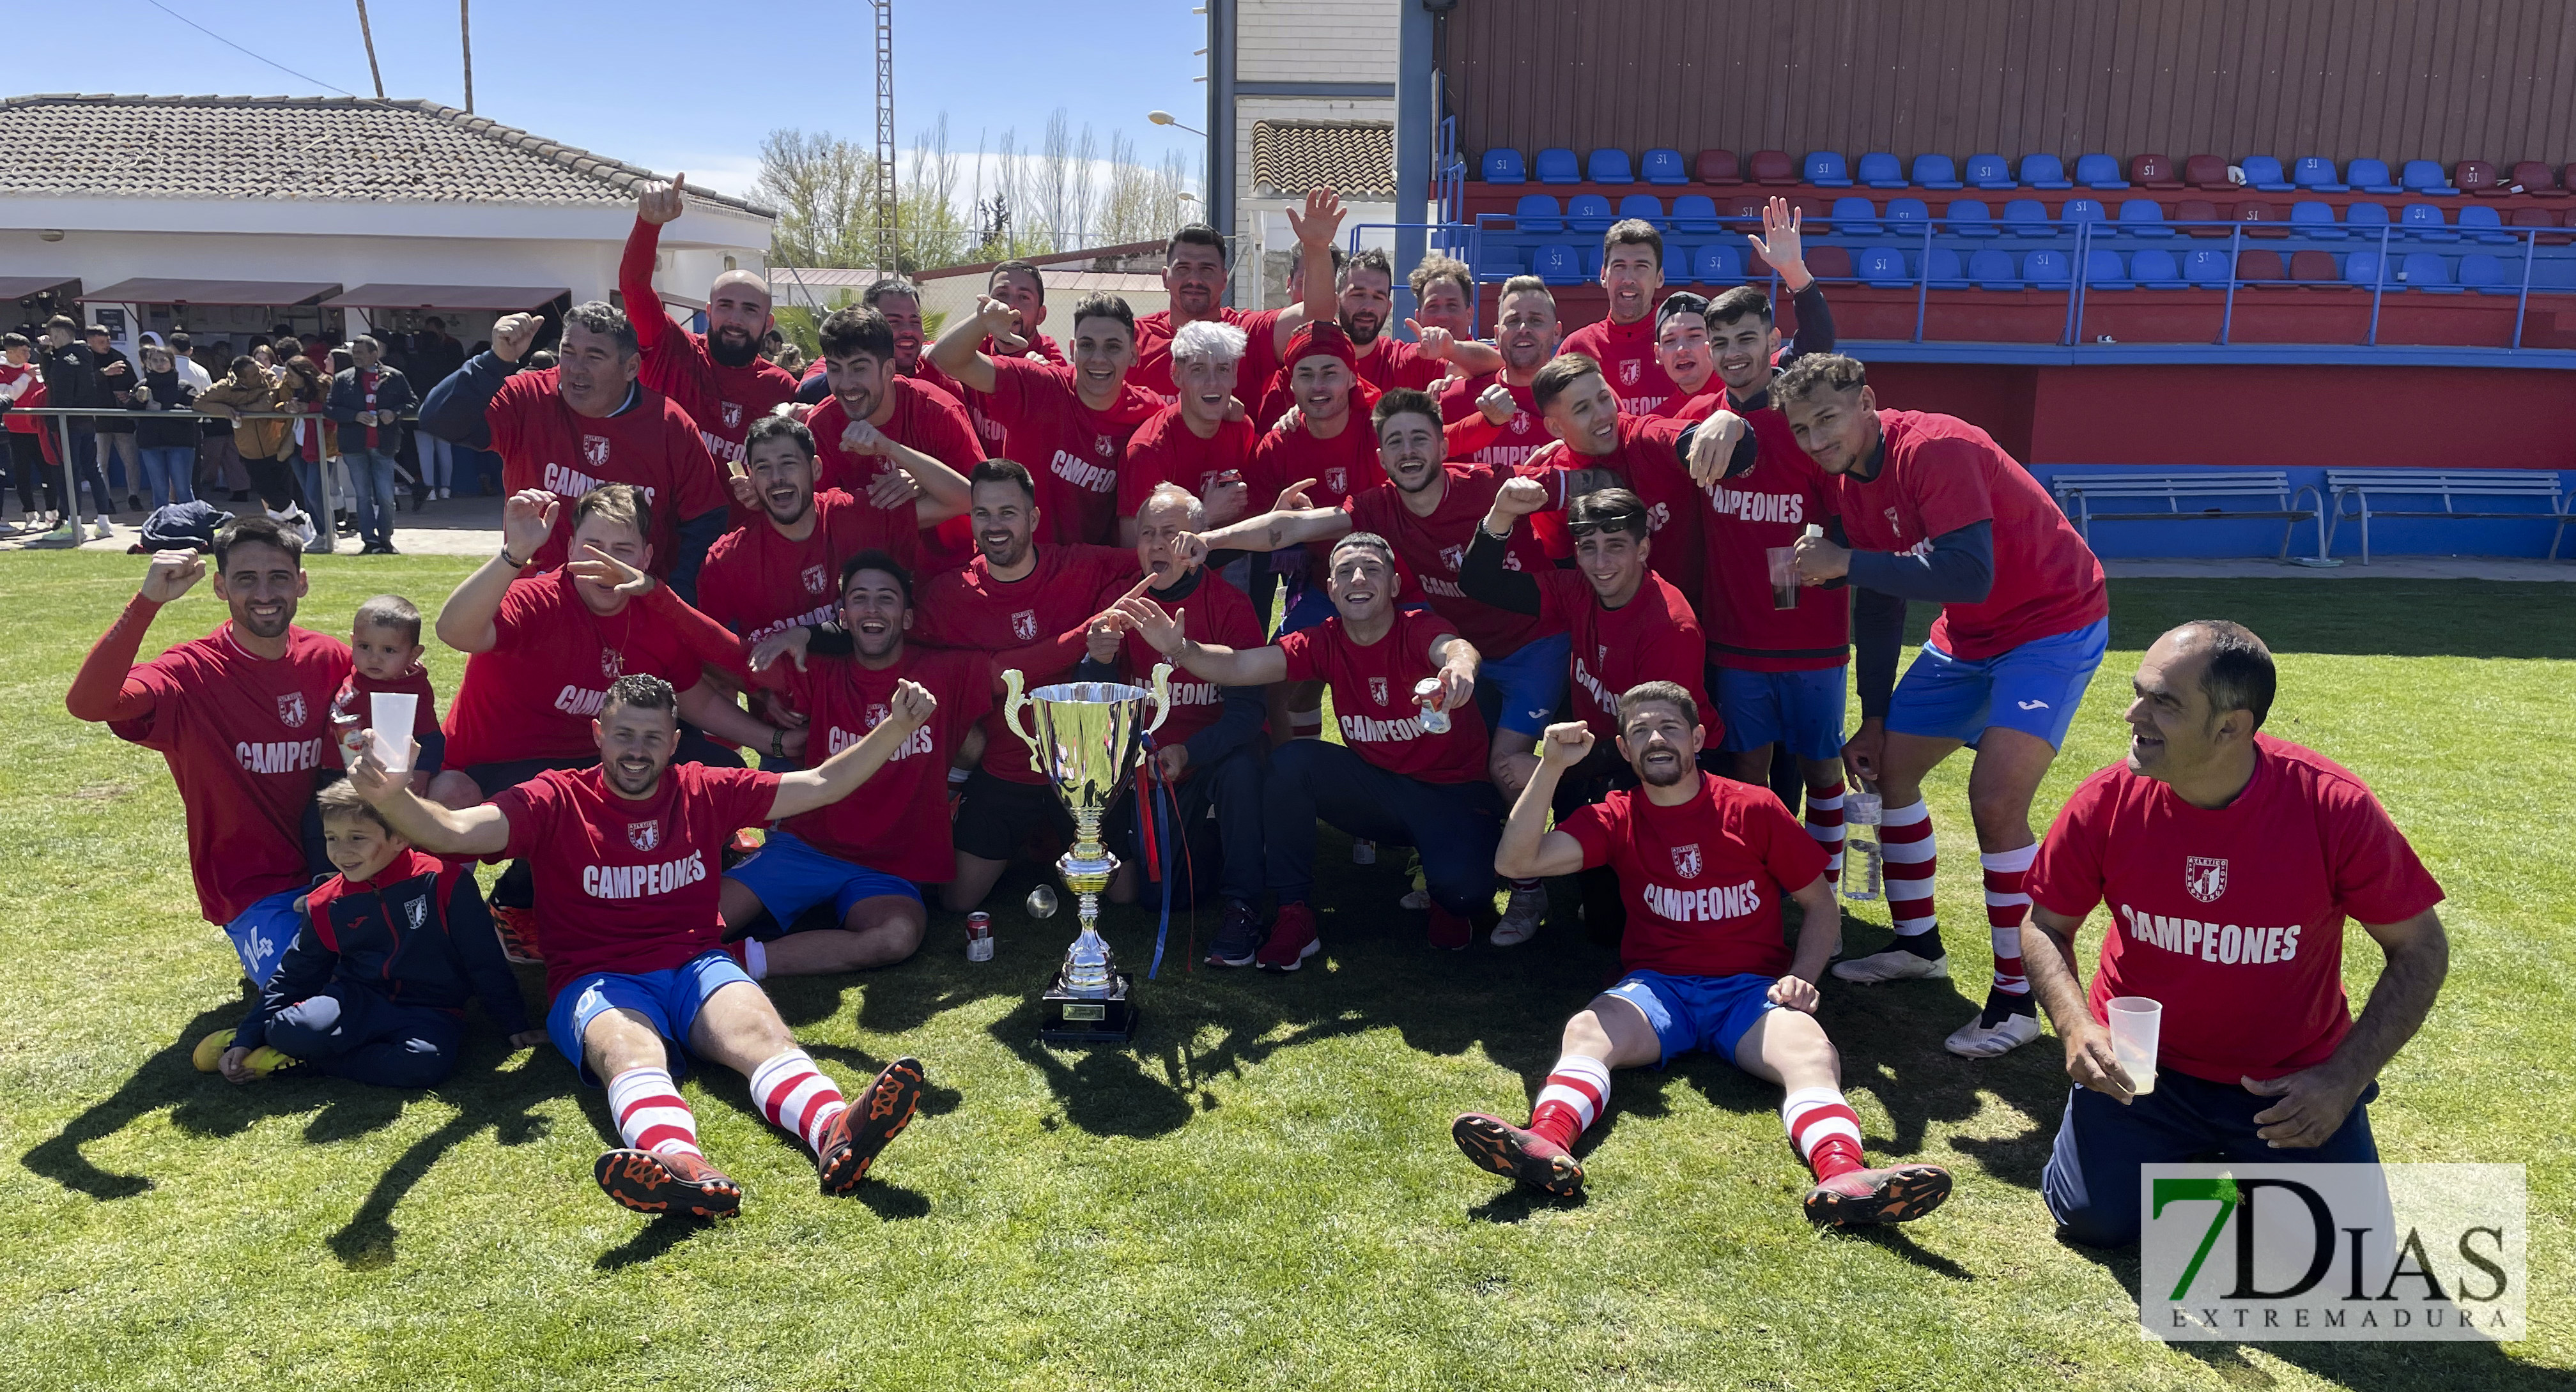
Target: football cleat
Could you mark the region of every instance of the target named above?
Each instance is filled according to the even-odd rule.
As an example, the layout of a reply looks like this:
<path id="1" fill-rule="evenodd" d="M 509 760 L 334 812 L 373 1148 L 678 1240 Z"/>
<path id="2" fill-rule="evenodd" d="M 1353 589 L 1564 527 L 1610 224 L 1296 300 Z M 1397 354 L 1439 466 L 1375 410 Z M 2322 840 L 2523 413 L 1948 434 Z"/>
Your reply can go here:
<path id="1" fill-rule="evenodd" d="M 738 1213 L 743 1193 L 738 1185 L 700 1156 L 685 1152 L 659 1153 L 620 1147 L 603 1153 L 594 1166 L 595 1179 L 612 1200 L 634 1211 L 656 1215 L 676 1213 L 711 1219 L 730 1218 Z"/>
<path id="2" fill-rule="evenodd" d="M 1939 1207 L 1951 1193 L 1953 1181 L 1947 1170 L 1935 1165 L 1921 1164 L 1850 1171 L 1815 1185 L 1804 1198 L 1804 1210 L 1811 1221 L 1840 1227 L 1912 1221 Z"/>
<path id="3" fill-rule="evenodd" d="M 1583 1182 L 1583 1169 L 1571 1154 L 1551 1140 L 1535 1132 L 1486 1114 L 1469 1113 L 1457 1117 L 1452 1126 L 1453 1140 L 1470 1160 L 1485 1170 L 1561 1197 L 1578 1193 Z"/>

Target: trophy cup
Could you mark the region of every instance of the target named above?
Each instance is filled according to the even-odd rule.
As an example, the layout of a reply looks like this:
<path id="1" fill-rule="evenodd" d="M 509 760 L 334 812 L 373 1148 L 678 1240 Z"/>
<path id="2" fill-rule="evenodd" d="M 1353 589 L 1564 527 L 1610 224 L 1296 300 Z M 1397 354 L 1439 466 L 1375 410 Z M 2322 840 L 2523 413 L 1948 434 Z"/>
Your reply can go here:
<path id="1" fill-rule="evenodd" d="M 1098 898 L 1120 865 L 1100 840 L 1102 818 L 1135 773 L 1146 735 L 1159 728 L 1169 711 L 1168 664 L 1157 664 L 1150 689 L 1117 683 L 1077 682 L 1045 686 L 1024 694 L 1022 672 L 1006 670 L 1005 721 L 1030 746 L 1032 769 L 1044 776 L 1075 821 L 1075 842 L 1056 863 L 1064 884 L 1078 896 L 1079 933 L 1043 1003 L 1039 1036 L 1050 1043 L 1124 1042 L 1132 1038 L 1138 1018 L 1128 973 L 1118 970 L 1106 942 L 1096 932 Z M 1022 708 L 1034 710 L 1034 732 L 1022 723 Z M 1151 724 L 1143 722 L 1149 700 L 1152 706 Z"/>

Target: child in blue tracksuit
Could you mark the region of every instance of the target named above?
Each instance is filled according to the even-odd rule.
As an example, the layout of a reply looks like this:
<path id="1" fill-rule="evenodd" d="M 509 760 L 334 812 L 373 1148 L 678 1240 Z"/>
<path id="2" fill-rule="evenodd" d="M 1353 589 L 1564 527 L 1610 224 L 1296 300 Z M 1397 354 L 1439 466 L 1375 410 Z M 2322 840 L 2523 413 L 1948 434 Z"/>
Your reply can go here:
<path id="1" fill-rule="evenodd" d="M 195 1051 L 197 1066 L 240 1084 L 297 1064 L 369 1084 L 413 1088 L 433 1086 L 452 1074 L 464 1032 L 463 1005 L 472 995 L 519 1048 L 543 1040 L 542 1030 L 530 1030 L 518 984 L 506 961 L 468 861 L 447 862 L 418 851 L 396 836 L 345 781 L 317 794 L 328 853 L 340 872 L 308 893 L 304 923 L 256 1006 L 235 1031 L 208 1036 Z"/>

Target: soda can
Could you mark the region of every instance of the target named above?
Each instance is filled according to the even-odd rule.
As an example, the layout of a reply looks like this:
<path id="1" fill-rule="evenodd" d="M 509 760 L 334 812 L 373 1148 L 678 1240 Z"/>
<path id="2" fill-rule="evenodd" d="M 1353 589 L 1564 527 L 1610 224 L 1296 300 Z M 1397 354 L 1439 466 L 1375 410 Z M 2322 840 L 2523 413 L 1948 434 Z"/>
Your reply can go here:
<path id="1" fill-rule="evenodd" d="M 989 913 L 978 911 L 968 914 L 966 929 L 967 937 L 967 958 L 971 961 L 991 961 L 994 954 L 994 944 Z"/>
<path id="2" fill-rule="evenodd" d="M 1425 705 L 1419 718 L 1422 730 L 1429 734 L 1444 734 L 1451 730 L 1451 718 L 1439 701 L 1445 684 L 1438 676 L 1423 678 L 1414 688 L 1414 697 L 1418 702 L 1431 697 L 1433 704 Z"/>

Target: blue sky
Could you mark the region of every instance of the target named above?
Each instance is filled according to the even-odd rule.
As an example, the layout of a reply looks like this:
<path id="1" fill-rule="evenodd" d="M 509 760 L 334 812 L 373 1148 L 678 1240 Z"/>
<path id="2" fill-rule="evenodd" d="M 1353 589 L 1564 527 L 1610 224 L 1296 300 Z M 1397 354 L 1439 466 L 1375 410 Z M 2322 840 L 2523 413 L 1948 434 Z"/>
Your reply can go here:
<path id="1" fill-rule="evenodd" d="M 737 193 L 750 185 L 762 136 L 782 125 L 872 138 L 872 27 L 864 0 L 819 4 L 683 4 L 668 0 L 479 0 L 472 8 L 477 112 L 550 138 Z M 1105 149 L 1111 130 L 1124 130 L 1148 163 L 1174 148 L 1196 163 L 1198 138 L 1147 123 L 1144 112 L 1157 106 L 1202 127 L 1204 22 L 1189 0 L 1087 0 L 1083 4 L 896 0 L 896 106 L 902 144 L 945 110 L 954 146 L 971 153 L 980 127 L 994 136 L 1015 125 L 1024 150 L 1038 139 L 1051 112 L 1064 107 L 1075 129 L 1090 122 Z M 227 47 L 145 0 L 112 6 L 15 6 L 9 24 L 8 94 L 61 91 L 172 94 L 373 94 L 353 0 L 265 0 L 258 4 L 163 0 L 159 3 L 253 52 L 311 77 L 307 82 Z M 372 0 L 368 8 L 387 96 L 463 103 L 455 0 Z"/>

